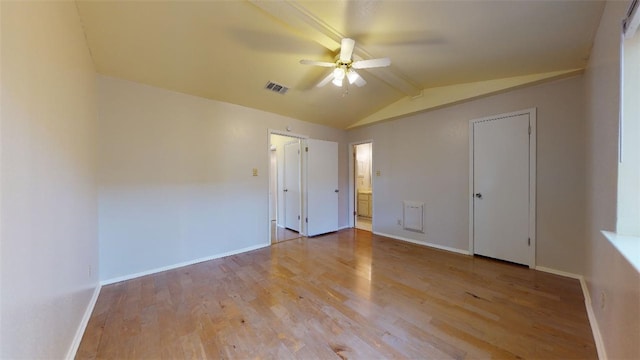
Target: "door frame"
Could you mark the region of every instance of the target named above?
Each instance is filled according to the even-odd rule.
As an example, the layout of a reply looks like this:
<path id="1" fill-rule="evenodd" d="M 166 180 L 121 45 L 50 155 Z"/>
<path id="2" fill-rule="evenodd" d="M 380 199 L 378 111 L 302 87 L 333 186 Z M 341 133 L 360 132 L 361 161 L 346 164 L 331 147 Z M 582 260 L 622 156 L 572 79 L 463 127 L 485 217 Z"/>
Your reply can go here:
<path id="1" fill-rule="evenodd" d="M 494 120 L 521 115 L 528 115 L 531 132 L 529 138 L 529 236 L 531 243 L 529 254 L 529 268 L 535 268 L 536 264 L 536 168 L 537 118 L 537 111 L 536 107 L 527 109 L 475 119 L 469 120 L 469 225 L 469 253 L 474 255 L 474 150 L 474 124 L 480 122 Z"/>
<path id="2" fill-rule="evenodd" d="M 309 136 L 301 134 L 294 133 L 287 131 L 278 130 L 269 128 L 267 132 L 267 160 L 268 168 L 270 168 L 271 139 L 271 135 L 277 135 L 284 136 L 292 138 L 296 138 L 301 141 L 309 138 Z M 268 199 L 267 204 L 267 223 L 266 227 L 270 244 L 272 245 L 271 232 L 271 220 L 269 214 L 269 208 L 271 199 L 269 195 L 269 190 L 267 187 L 267 195 Z M 300 208 L 301 220 L 303 208 L 302 203 L 302 186 L 305 180 L 302 175 L 302 164 L 299 169 L 301 182 L 300 187 L 301 191 L 300 202 Z M 303 232 L 302 221 L 300 227 L 300 236 L 306 236 Z M 278 210 L 276 207 L 276 224 L 278 219 Z M 277 186 L 277 173 L 276 175 L 276 188 Z M 271 171 L 269 171 L 269 178 L 271 175 Z M 268 178 L 268 183 L 270 180 Z M 278 195 L 276 193 L 276 198 Z"/>
<path id="3" fill-rule="evenodd" d="M 356 207 L 355 203 L 357 200 L 357 195 L 355 192 L 355 165 L 354 160 L 355 156 L 354 147 L 357 145 L 371 143 L 372 148 L 371 163 L 372 176 L 371 177 L 371 186 L 372 194 L 375 194 L 375 178 L 373 148 L 374 150 L 374 142 L 372 138 L 368 140 L 364 140 L 348 143 L 348 148 L 349 180 L 349 206 L 348 210 L 349 220 L 348 226 L 351 228 L 355 228 L 355 216 L 354 212 Z M 374 226 L 375 218 L 372 215 L 372 234 Z M 372 202 L 372 214 L 374 211 L 374 205 Z"/>

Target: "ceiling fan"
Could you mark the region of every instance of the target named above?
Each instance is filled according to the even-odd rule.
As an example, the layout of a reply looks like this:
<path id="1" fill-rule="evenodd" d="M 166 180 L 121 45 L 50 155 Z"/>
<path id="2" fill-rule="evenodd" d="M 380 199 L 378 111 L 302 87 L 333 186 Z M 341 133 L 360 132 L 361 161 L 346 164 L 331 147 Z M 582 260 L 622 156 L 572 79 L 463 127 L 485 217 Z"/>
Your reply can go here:
<path id="1" fill-rule="evenodd" d="M 330 82 L 339 87 L 343 85 L 345 77 L 349 84 L 354 84 L 360 87 L 364 86 L 366 82 L 356 71 L 356 69 L 364 69 L 389 66 L 391 62 L 389 58 L 382 58 L 354 61 L 352 57 L 355 44 L 355 40 L 348 38 L 343 38 L 341 42 L 341 49 L 338 58 L 335 62 L 327 62 L 308 60 L 300 60 L 301 64 L 318 66 L 331 68 L 335 68 L 328 76 L 318 83 L 317 87 L 321 87 Z"/>

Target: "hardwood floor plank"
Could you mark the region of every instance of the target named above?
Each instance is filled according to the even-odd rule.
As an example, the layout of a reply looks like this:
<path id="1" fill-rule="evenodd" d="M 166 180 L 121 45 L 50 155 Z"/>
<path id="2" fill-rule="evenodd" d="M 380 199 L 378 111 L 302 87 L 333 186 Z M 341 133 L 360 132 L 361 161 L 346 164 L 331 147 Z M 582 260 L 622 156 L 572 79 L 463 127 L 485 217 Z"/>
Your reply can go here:
<path id="1" fill-rule="evenodd" d="M 188 266 L 103 287 L 77 354 L 77 359 L 178 358 L 246 359 L 251 358 L 283 359 L 420 358 L 455 359 L 497 358 L 502 359 L 597 359 L 579 281 L 481 257 L 470 257 L 398 241 L 355 230 L 344 230 L 330 235 L 279 242 L 267 248 Z"/>

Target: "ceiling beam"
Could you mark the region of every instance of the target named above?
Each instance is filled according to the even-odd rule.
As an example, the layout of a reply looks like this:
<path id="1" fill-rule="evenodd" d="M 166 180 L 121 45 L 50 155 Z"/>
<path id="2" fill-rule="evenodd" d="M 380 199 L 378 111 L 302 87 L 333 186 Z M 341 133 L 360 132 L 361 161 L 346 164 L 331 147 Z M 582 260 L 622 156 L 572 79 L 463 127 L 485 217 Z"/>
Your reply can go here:
<path id="1" fill-rule="evenodd" d="M 334 52 L 338 50 L 341 43 L 342 35 L 323 21 L 316 17 L 303 7 L 295 2 L 285 1 L 271 1 L 249 0 L 250 3 L 266 12 L 281 22 L 296 30 L 330 50 Z"/>
<path id="2" fill-rule="evenodd" d="M 574 69 L 527 75 L 498 79 L 480 81 L 471 83 L 457 84 L 425 89 L 423 97 L 409 98 L 404 98 L 350 125 L 346 129 L 351 129 L 362 126 L 415 114 L 421 112 L 450 106 L 464 102 L 513 90 L 527 86 L 531 86 L 546 82 L 583 74 L 584 68 Z"/>
<path id="3" fill-rule="evenodd" d="M 345 36 L 313 14 L 300 4 L 294 1 L 277 1 L 249 0 L 250 3 L 266 12 L 280 21 L 335 53 L 340 47 L 341 41 Z M 414 83 L 392 66 L 382 68 L 378 68 L 369 74 L 378 78 L 394 88 L 407 95 L 413 97 L 417 96 L 421 94 L 421 88 Z M 361 59 L 370 59 L 375 57 L 360 45 L 356 44 L 354 51 L 354 60 Z"/>

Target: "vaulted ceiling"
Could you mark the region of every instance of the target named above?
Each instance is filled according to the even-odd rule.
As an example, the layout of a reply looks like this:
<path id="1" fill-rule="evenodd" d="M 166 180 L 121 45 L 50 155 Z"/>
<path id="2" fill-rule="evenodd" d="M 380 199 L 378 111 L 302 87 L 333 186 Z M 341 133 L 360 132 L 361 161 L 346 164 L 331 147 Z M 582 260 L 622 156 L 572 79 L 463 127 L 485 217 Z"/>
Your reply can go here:
<path id="1" fill-rule="evenodd" d="M 81 1 L 77 3 L 91 53 L 98 73 L 180 92 L 241 105 L 334 127 L 343 128 L 417 111 L 438 105 L 429 101 L 442 91 L 462 94 L 466 83 L 484 84 L 485 89 L 458 96 L 459 100 L 488 93 L 501 87 L 485 86 L 508 77 L 514 85 L 575 73 L 586 66 L 593 38 L 604 6 L 602 1 L 549 1 L 527 0 L 499 1 L 214 1 Z M 315 86 L 331 69 L 300 65 L 301 58 L 333 62 L 343 36 L 356 39 L 355 57 L 360 59 L 390 57 L 391 67 L 359 71 L 367 83 L 364 87 Z M 290 90 L 284 96 L 264 89 L 269 80 L 288 86 Z"/>

